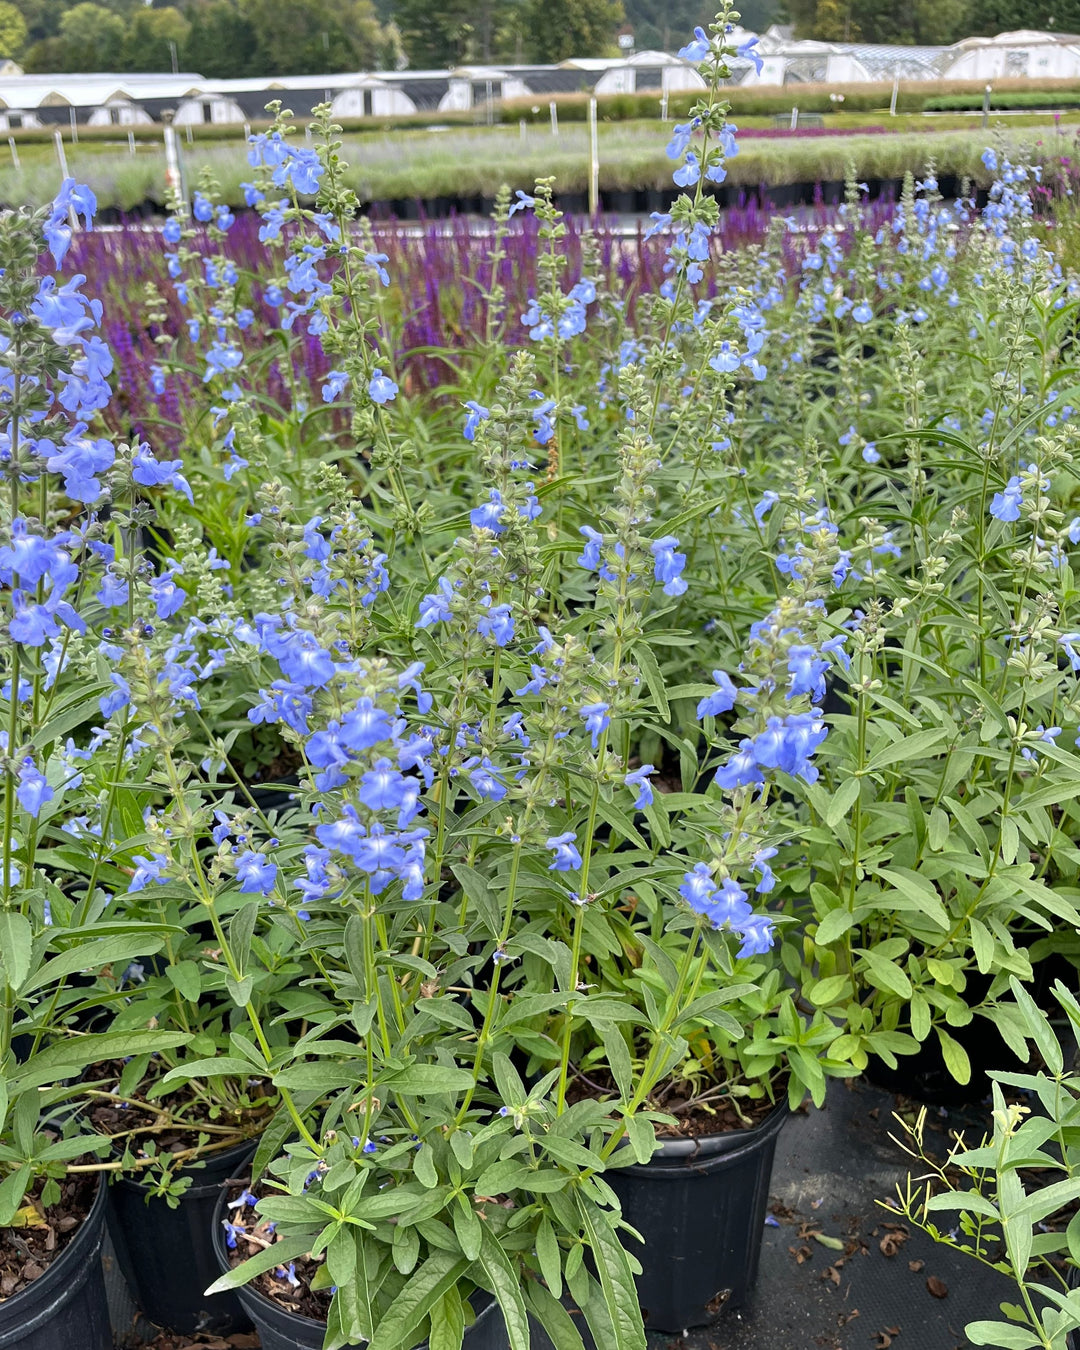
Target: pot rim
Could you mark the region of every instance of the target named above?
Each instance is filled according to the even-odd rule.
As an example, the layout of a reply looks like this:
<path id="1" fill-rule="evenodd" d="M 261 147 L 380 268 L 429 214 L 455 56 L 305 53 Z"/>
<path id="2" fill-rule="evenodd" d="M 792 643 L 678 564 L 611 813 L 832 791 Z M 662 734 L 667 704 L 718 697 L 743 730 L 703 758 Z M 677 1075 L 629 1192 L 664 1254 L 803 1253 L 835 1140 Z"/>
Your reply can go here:
<path id="1" fill-rule="evenodd" d="M 682 1174 L 698 1160 L 725 1158 L 733 1160 L 744 1156 L 775 1136 L 792 1113 L 786 1098 L 775 1103 L 770 1111 L 755 1125 L 741 1131 L 728 1131 L 691 1138 L 668 1138 L 661 1140 L 660 1146 L 649 1163 L 636 1163 L 618 1171 L 656 1174 L 663 1170 Z M 731 1145 L 724 1142 L 737 1137 L 739 1142 Z"/>

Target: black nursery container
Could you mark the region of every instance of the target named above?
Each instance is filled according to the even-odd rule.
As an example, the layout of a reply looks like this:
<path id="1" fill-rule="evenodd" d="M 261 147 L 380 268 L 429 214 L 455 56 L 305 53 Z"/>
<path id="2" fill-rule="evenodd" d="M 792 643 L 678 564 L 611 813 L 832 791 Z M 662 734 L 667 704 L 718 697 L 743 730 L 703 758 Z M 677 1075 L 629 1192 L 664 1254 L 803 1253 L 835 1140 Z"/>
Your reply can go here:
<path id="1" fill-rule="evenodd" d="M 625 1220 L 644 1237 L 644 1247 L 629 1239 L 629 1247 L 644 1267 L 637 1281 L 639 1300 L 648 1331 L 676 1333 L 714 1321 L 724 1309 L 741 1304 L 756 1281 L 769 1188 L 778 1134 L 790 1113 L 786 1102 L 778 1105 L 754 1128 L 691 1139 L 667 1139 L 650 1162 L 609 1171 L 604 1177 L 619 1196 Z"/>
<path id="2" fill-rule="evenodd" d="M 251 1322 L 239 1299 L 230 1293 L 208 1298 L 203 1292 L 220 1274 L 208 1234 L 225 1182 L 246 1170 L 256 1144 L 246 1141 L 206 1159 L 203 1167 L 190 1170 L 193 1182 L 173 1209 L 164 1198 L 150 1196 L 146 1184 L 122 1176 L 109 1190 L 108 1226 L 118 1260 L 135 1302 L 150 1322 L 186 1334 L 205 1333 L 221 1336 L 249 1329 Z"/>
<path id="3" fill-rule="evenodd" d="M 100 1256 L 105 1224 L 107 1187 L 102 1182 L 88 1215 L 66 1248 L 30 1286 L 0 1303 L 0 1350 L 112 1350 L 112 1336 Z"/>
<path id="4" fill-rule="evenodd" d="M 321 1350 L 326 1332 L 326 1323 L 290 1312 L 251 1286 L 243 1285 L 236 1292 L 259 1336 L 261 1350 Z M 509 1344 L 504 1322 L 495 1300 L 488 1295 L 482 1295 L 487 1301 L 477 1314 L 475 1323 L 465 1331 L 464 1350 L 508 1350 Z M 212 1223 L 212 1244 L 216 1260 L 214 1278 L 229 1271 L 230 1265 L 222 1221 L 225 1215 L 227 1192 L 221 1192 Z M 342 1350 L 359 1350 L 359 1347 L 345 1346 Z M 417 1350 L 426 1350 L 427 1341 Z M 214 1294 L 214 1299 L 226 1296 Z"/>

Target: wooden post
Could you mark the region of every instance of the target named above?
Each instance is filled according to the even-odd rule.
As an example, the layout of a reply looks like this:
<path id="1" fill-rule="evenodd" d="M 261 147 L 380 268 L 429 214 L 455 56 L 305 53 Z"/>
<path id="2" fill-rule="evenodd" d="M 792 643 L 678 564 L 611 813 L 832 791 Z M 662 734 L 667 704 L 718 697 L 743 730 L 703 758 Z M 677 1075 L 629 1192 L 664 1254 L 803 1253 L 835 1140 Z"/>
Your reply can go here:
<path id="1" fill-rule="evenodd" d="M 590 164 L 589 187 L 589 212 L 591 217 L 595 217 L 599 210 L 599 167 L 597 113 L 597 99 L 593 96 L 589 101 Z"/>

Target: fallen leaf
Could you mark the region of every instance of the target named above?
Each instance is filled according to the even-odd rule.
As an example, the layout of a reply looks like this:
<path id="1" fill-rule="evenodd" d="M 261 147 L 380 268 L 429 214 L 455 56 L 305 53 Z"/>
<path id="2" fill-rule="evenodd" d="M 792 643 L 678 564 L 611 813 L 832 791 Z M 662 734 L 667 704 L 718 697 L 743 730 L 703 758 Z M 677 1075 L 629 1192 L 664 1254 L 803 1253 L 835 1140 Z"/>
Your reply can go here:
<path id="1" fill-rule="evenodd" d="M 908 1266 L 910 1271 L 914 1273 L 918 1273 L 922 1271 L 925 1265 L 925 1261 L 921 1259 L 909 1261 Z"/>
<path id="2" fill-rule="evenodd" d="M 904 1243 L 908 1240 L 909 1234 L 907 1229 L 896 1225 L 887 1225 L 887 1230 L 879 1240 L 879 1249 L 883 1255 L 890 1258 L 896 1255 Z"/>
<path id="3" fill-rule="evenodd" d="M 947 1297 L 949 1291 L 947 1285 L 937 1276 L 932 1275 L 927 1278 L 926 1285 L 929 1293 L 934 1297 L 940 1299 Z"/>
<path id="4" fill-rule="evenodd" d="M 841 1279 L 839 1270 L 834 1266 L 828 1266 L 819 1278 L 823 1280 L 830 1280 L 835 1286 L 839 1286 Z"/>
<path id="5" fill-rule="evenodd" d="M 842 1239 L 818 1232 L 813 1232 L 812 1236 L 822 1245 L 832 1250 L 836 1250 L 840 1251 L 844 1250 L 845 1244 Z"/>

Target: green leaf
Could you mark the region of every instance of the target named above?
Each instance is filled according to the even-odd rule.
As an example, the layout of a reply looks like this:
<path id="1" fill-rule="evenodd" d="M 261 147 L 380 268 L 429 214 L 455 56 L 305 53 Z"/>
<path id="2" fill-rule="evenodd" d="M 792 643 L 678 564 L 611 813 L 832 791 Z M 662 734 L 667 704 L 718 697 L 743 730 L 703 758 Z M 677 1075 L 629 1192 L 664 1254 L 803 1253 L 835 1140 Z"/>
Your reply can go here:
<path id="1" fill-rule="evenodd" d="M 135 957 L 154 955 L 164 946 L 164 935 L 139 932 L 120 935 L 107 936 L 82 942 L 45 962 L 26 983 L 21 990 L 24 996 L 70 975 L 88 970 L 97 970 L 109 964 L 126 965 Z"/>
<path id="2" fill-rule="evenodd" d="M 658 1146 L 655 1130 L 652 1121 L 642 1116 L 634 1115 L 626 1118 L 627 1135 L 631 1147 L 638 1162 L 644 1165 L 651 1160 Z"/>
<path id="3" fill-rule="evenodd" d="M 463 863 L 454 863 L 450 869 L 461 886 L 466 896 L 474 906 L 485 927 L 492 937 L 499 937 L 502 919 L 498 903 L 492 894 L 483 875 L 475 869 Z"/>
<path id="4" fill-rule="evenodd" d="M 471 1261 L 475 1261 L 480 1253 L 482 1237 L 482 1223 L 475 1211 L 471 1202 L 465 1195 L 459 1193 L 456 1198 L 457 1202 L 453 1214 L 453 1225 L 455 1234 L 463 1252 Z"/>
<path id="5" fill-rule="evenodd" d="M 398 1350 L 442 1299 L 447 1290 L 454 1287 L 469 1268 L 468 1260 L 449 1252 L 438 1250 L 433 1252 L 410 1278 L 391 1303 L 376 1328 L 369 1344 L 369 1350 Z"/>
<path id="6" fill-rule="evenodd" d="M 430 1350 L 461 1350 L 465 1328 L 463 1308 L 458 1290 L 456 1286 L 447 1291 L 433 1307 L 430 1314 L 430 1324 L 429 1344 Z"/>
<path id="7" fill-rule="evenodd" d="M 834 828 L 845 817 L 859 796 L 862 779 L 856 776 L 847 778 L 830 801 L 824 816 L 825 822 L 830 828 Z"/>
<path id="8" fill-rule="evenodd" d="M 535 1244 L 537 1258 L 541 1273 L 548 1288 L 555 1299 L 560 1298 L 562 1293 L 561 1256 L 558 1240 L 549 1219 L 544 1215 L 537 1229 Z"/>
<path id="9" fill-rule="evenodd" d="M 254 1070 L 248 1061 L 237 1056 L 219 1056 L 183 1062 L 163 1076 L 162 1082 L 167 1083 L 179 1080 L 187 1080 L 225 1075 L 249 1078 Z"/>
<path id="10" fill-rule="evenodd" d="M 526 1285 L 525 1294 L 530 1310 L 549 1338 L 556 1350 L 584 1350 L 583 1338 L 573 1319 L 559 1301 L 558 1297 L 535 1281 L 531 1281 Z"/>
<path id="11" fill-rule="evenodd" d="M 230 975 L 226 974 L 224 978 L 225 986 L 230 997 L 238 1007 L 245 1007 L 250 1003 L 253 985 L 253 978 L 250 974 L 237 981 Z"/>
<path id="12" fill-rule="evenodd" d="M 970 1081 L 971 1073 L 970 1062 L 966 1050 L 939 1025 L 936 1030 L 941 1047 L 946 1067 L 948 1071 L 957 1082 L 963 1085 Z"/>
<path id="13" fill-rule="evenodd" d="M 894 962 L 886 959 L 869 949 L 855 948 L 864 963 L 866 968 L 865 972 L 867 980 L 876 987 L 898 995 L 903 998 L 910 998 L 912 991 L 910 980 L 901 967 Z"/>
<path id="14" fill-rule="evenodd" d="M 32 954 L 33 934 L 29 920 L 17 910 L 1 910 L 0 915 L 0 957 L 9 987 L 17 992 L 29 974 Z"/>
<path id="15" fill-rule="evenodd" d="M 851 995 L 851 985 L 847 975 L 834 975 L 817 981 L 808 992 L 808 996 L 813 1004 L 818 1007 L 825 1007 Z"/>
<path id="16" fill-rule="evenodd" d="M 204 1292 L 207 1296 L 232 1290 L 238 1288 L 256 1276 L 306 1254 L 311 1249 L 313 1237 L 284 1237 L 221 1276 Z"/>
<path id="17" fill-rule="evenodd" d="M 432 1093 L 454 1093 L 466 1091 L 473 1085 L 473 1075 L 465 1069 L 433 1064 L 416 1064 L 402 1070 L 389 1073 L 380 1079 L 380 1086 L 389 1087 L 402 1094 L 417 1095 Z"/>
<path id="18" fill-rule="evenodd" d="M 642 642 L 633 647 L 633 658 L 641 669 L 660 715 L 665 722 L 670 721 L 670 708 L 665 690 L 665 680 L 655 655 L 647 644 Z"/>
<path id="19" fill-rule="evenodd" d="M 626 1253 L 611 1227 L 608 1217 L 578 1190 L 577 1197 L 578 1207 L 589 1242 L 608 1313 L 611 1319 L 614 1340 L 612 1350 L 646 1350 L 646 1338 L 634 1280 Z"/>
<path id="20" fill-rule="evenodd" d="M 1062 1050 L 1046 1015 L 1037 1005 L 1021 982 L 1014 976 L 1010 976 L 1010 988 L 1023 1018 L 1025 1034 L 1034 1042 L 1050 1073 L 1057 1075 L 1061 1073 L 1063 1066 Z"/>
<path id="21" fill-rule="evenodd" d="M 633 1094 L 633 1068 L 630 1052 L 623 1034 L 619 1027 L 610 1023 L 604 1023 L 599 1027 L 608 1067 L 619 1090 L 621 1101 L 628 1102 Z"/>
<path id="22" fill-rule="evenodd" d="M 422 1144 L 413 1154 L 413 1171 L 419 1181 L 427 1188 L 433 1188 L 439 1184 L 439 1179 L 434 1160 L 434 1153 L 430 1145 Z"/>
<path id="23" fill-rule="evenodd" d="M 866 765 L 866 772 L 871 772 L 882 768 L 922 757 L 931 749 L 947 737 L 948 732 L 944 726 L 921 731 L 888 745 L 871 756 Z"/>
<path id="24" fill-rule="evenodd" d="M 143 1053 L 176 1048 L 185 1044 L 191 1039 L 187 1032 L 159 1030 L 150 1031 L 127 1031 L 96 1033 L 57 1043 L 39 1052 L 9 1075 L 9 1083 L 13 1095 L 71 1076 L 72 1071 L 100 1061 L 125 1058 Z"/>
<path id="25" fill-rule="evenodd" d="M 983 1320 L 968 1323 L 964 1329 L 966 1337 L 973 1345 L 997 1347 L 1001 1350 L 1032 1350 L 1045 1344 L 1044 1340 L 1026 1328 L 1005 1322 Z"/>
<path id="26" fill-rule="evenodd" d="M 924 1041 L 931 1031 L 931 1015 L 928 1001 L 923 994 L 916 990 L 912 995 L 909 1010 L 911 1032 L 915 1039 L 920 1042 Z"/>
<path id="27" fill-rule="evenodd" d="M 197 964 L 189 959 L 166 966 L 165 973 L 169 981 L 185 1000 L 192 1003 L 198 1002 L 202 989 L 202 974 Z"/>
<path id="28" fill-rule="evenodd" d="M 970 918 L 969 924 L 973 951 L 979 971 L 983 974 L 989 974 L 993 967 L 994 947 L 994 941 L 989 931 L 981 921 L 975 918 Z"/>
<path id="29" fill-rule="evenodd" d="M 229 930 L 229 944 L 238 969 L 243 972 L 247 964 L 252 937 L 258 915 L 259 907 L 255 900 L 249 900 L 237 909 L 230 923 Z"/>
<path id="30" fill-rule="evenodd" d="M 857 924 L 858 918 L 853 912 L 843 907 L 839 907 L 828 912 L 818 923 L 814 938 L 814 942 L 819 946 L 828 946 L 840 939 L 844 934 Z"/>
<path id="31" fill-rule="evenodd" d="M 23 1164 L 7 1176 L 0 1185 L 0 1227 L 7 1227 L 22 1203 L 25 1192 L 33 1174 L 30 1164 Z"/>
<path id="32" fill-rule="evenodd" d="M 479 1264 L 483 1273 L 481 1281 L 495 1296 L 502 1312 L 511 1350 L 530 1350 L 528 1316 L 521 1289 L 521 1278 L 498 1240 L 487 1225 L 483 1225 Z"/>

